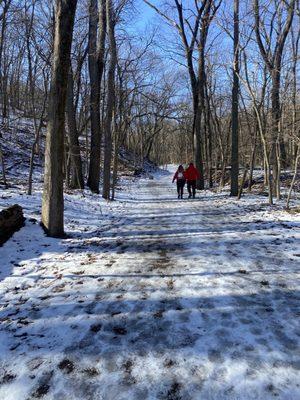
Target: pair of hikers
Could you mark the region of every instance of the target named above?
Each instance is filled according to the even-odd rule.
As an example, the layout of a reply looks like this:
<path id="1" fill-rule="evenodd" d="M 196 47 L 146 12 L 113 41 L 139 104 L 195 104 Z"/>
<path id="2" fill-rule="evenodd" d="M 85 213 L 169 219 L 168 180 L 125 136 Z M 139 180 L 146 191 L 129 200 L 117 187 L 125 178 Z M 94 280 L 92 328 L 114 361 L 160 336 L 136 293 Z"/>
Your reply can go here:
<path id="1" fill-rule="evenodd" d="M 186 170 L 184 170 L 184 166 L 180 165 L 174 175 L 172 182 L 176 181 L 177 185 L 178 200 L 183 198 L 183 190 L 186 182 L 187 184 L 187 189 L 189 194 L 188 198 L 195 198 L 196 190 L 196 182 L 200 177 L 199 171 L 197 169 L 192 162 L 191 162 Z"/>

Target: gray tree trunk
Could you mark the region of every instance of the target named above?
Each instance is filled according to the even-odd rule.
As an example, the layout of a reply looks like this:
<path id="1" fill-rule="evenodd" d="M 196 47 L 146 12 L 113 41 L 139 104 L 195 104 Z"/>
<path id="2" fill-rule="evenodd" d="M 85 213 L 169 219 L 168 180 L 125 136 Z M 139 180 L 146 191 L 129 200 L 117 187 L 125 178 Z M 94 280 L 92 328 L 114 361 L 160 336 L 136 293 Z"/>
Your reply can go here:
<path id="1" fill-rule="evenodd" d="M 230 196 L 238 196 L 239 192 L 238 182 L 239 172 L 239 129 L 238 112 L 239 90 L 239 0 L 234 0 L 234 52 L 233 75 L 232 98 L 232 105 L 231 144 L 231 189 Z"/>
<path id="2" fill-rule="evenodd" d="M 297 151 L 294 164 L 294 172 L 292 180 L 288 194 L 286 204 L 286 208 L 289 209 L 290 201 L 292 193 L 293 188 L 296 180 L 298 168 L 298 165 L 300 157 L 300 151 L 298 146 Z"/>
<path id="3" fill-rule="evenodd" d="M 197 106 L 197 108 L 194 112 L 194 130 L 193 128 L 194 136 L 194 155 L 196 167 L 198 170 L 200 174 L 200 178 L 197 182 L 197 188 L 201 190 L 205 189 L 204 188 L 204 178 L 203 157 L 202 150 L 201 131 L 201 127 L 202 111 L 201 107 Z"/>
<path id="4" fill-rule="evenodd" d="M 97 42 L 98 20 L 98 15 L 97 0 L 90 0 L 89 15 L 88 53 L 88 61 L 90 81 L 90 101 L 91 133 L 91 140 L 90 159 L 89 168 L 88 185 L 91 190 L 96 193 L 99 193 L 100 170 L 101 142 L 100 117 L 100 79 L 97 58 Z"/>
<path id="5" fill-rule="evenodd" d="M 0 143 L 0 154 L 1 164 L 3 180 L 3 183 L 6 188 L 7 185 L 6 173 L 5 164 L 4 156 L 3 154 L 1 142 Z"/>
<path id="6" fill-rule="evenodd" d="M 4 45 L 7 23 L 7 15 L 12 2 L 12 0 L 4 0 L 3 3 L 3 12 L 1 16 L 2 24 L 1 23 L 0 42 L 0 97 L 2 105 L 2 115 L 3 121 L 7 116 L 7 77 L 5 76 L 5 72 L 3 73 L 4 70 L 3 65 L 3 61 Z"/>
<path id="7" fill-rule="evenodd" d="M 49 235 L 53 237 L 60 237 L 64 235 L 64 210 L 63 187 L 63 169 L 65 109 L 69 66 L 75 14 L 76 10 L 77 0 L 56 0 L 55 19 L 55 28 L 51 86 L 49 98 L 48 125 L 46 138 L 45 163 L 44 186 L 42 204 L 42 224 Z"/>
<path id="8" fill-rule="evenodd" d="M 107 82 L 107 105 L 105 121 L 104 123 L 105 139 L 104 165 L 103 172 L 103 190 L 102 197 L 108 200 L 110 196 L 111 176 L 112 144 L 112 119 L 114 106 L 115 96 L 115 72 L 117 61 L 117 52 L 115 36 L 115 18 L 112 1 L 111 0 L 107 0 L 106 5 L 106 14 L 108 30 L 108 34 L 110 47 L 110 58 Z"/>
<path id="9" fill-rule="evenodd" d="M 69 187 L 75 189 L 84 189 L 84 182 L 82 170 L 82 163 L 80 151 L 79 136 L 77 127 L 76 118 L 76 111 L 74 103 L 74 93 L 73 84 L 74 86 L 73 74 L 71 66 L 70 66 L 68 82 L 67 100 L 66 107 L 66 111 L 68 130 L 69 147 L 70 159 L 70 169 L 71 179 Z"/>

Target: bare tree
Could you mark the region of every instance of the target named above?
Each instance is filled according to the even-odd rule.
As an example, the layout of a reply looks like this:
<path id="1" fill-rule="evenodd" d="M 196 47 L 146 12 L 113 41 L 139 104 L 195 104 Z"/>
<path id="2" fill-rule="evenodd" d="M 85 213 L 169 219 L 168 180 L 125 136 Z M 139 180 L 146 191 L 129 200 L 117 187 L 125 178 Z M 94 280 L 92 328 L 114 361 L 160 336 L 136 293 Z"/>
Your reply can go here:
<path id="1" fill-rule="evenodd" d="M 116 17 L 112 0 L 106 0 L 106 10 L 107 26 L 109 42 L 109 50 L 110 56 L 107 81 L 107 100 L 105 120 L 104 124 L 105 142 L 103 176 L 103 190 L 102 195 L 104 199 L 109 199 L 110 195 L 111 179 L 111 170 L 112 148 L 112 122 L 115 97 L 115 73 L 117 62 L 117 48 L 115 36 L 115 31 Z"/>
<path id="2" fill-rule="evenodd" d="M 89 11 L 88 59 L 90 82 L 90 106 L 91 128 L 91 142 L 90 159 L 89 170 L 88 185 L 93 192 L 99 193 L 100 165 L 101 138 L 100 123 L 100 78 L 97 57 L 97 42 L 98 20 L 97 0 L 90 0 Z"/>
<path id="3" fill-rule="evenodd" d="M 45 79 L 45 69 L 48 66 L 45 66 L 43 70 L 44 80 L 44 96 L 42 108 L 40 118 L 38 118 L 37 112 L 36 95 L 35 80 L 35 76 L 36 65 L 38 61 L 37 56 L 35 59 L 35 65 L 33 65 L 32 45 L 33 27 L 35 15 L 35 1 L 32 1 L 31 14 L 30 16 L 29 13 L 30 6 L 25 3 L 25 23 L 26 45 L 27 52 L 28 70 L 29 89 L 29 93 L 31 108 L 34 130 L 34 140 L 31 148 L 30 161 L 29 173 L 28 180 L 28 189 L 27 194 L 32 195 L 33 174 L 34 162 L 34 158 L 37 151 L 39 154 L 39 147 L 40 135 L 42 127 L 44 115 L 46 110 L 47 94 L 47 85 L 48 83 Z"/>
<path id="4" fill-rule="evenodd" d="M 82 167 L 82 163 L 80 151 L 79 137 L 79 133 L 77 127 L 76 114 L 76 110 L 74 102 L 74 82 L 73 73 L 71 65 L 70 65 L 68 77 L 68 86 L 67 95 L 66 112 L 68 131 L 69 150 L 71 167 L 71 181 L 69 187 L 72 188 L 84 189 L 84 183 Z"/>
<path id="5" fill-rule="evenodd" d="M 202 119 L 204 115 L 205 99 L 205 83 L 206 79 L 205 72 L 205 49 L 210 25 L 216 14 L 221 4 L 221 1 L 207 0 L 202 1 L 200 5 L 195 1 L 195 9 L 191 11 L 191 15 L 187 16 L 184 14 L 185 10 L 183 1 L 174 0 L 178 17 L 178 22 L 173 20 L 167 15 L 160 10 L 148 0 L 143 0 L 150 6 L 157 11 L 160 15 L 164 17 L 171 26 L 175 27 L 181 39 L 184 50 L 189 75 L 193 101 L 193 124 L 194 146 L 195 159 L 196 165 L 200 172 L 200 178 L 197 185 L 200 190 L 204 188 L 203 160 L 202 147 Z M 196 47 L 198 52 L 198 69 L 195 68 L 195 51 Z M 189 22 L 193 17 L 193 23 Z"/>
<path id="6" fill-rule="evenodd" d="M 0 153 L 1 165 L 2 171 L 3 183 L 6 188 L 7 185 L 6 173 L 5 164 L 4 156 L 3 154 L 1 140 L 0 142 Z"/>
<path id="7" fill-rule="evenodd" d="M 253 0 L 255 23 L 254 27 L 258 46 L 263 60 L 267 67 L 271 76 L 272 82 L 271 98 L 272 104 L 272 129 L 273 141 L 272 156 L 273 172 L 275 179 L 275 186 L 277 197 L 280 198 L 280 180 L 281 160 L 286 164 L 286 153 L 280 132 L 281 105 L 280 104 L 280 86 L 282 62 L 283 52 L 286 40 L 292 24 L 295 8 L 296 0 L 285 1 L 281 0 L 274 2 L 274 8 L 269 25 L 269 32 L 267 32 L 267 23 L 264 23 L 261 15 L 260 0 Z M 283 24 L 282 17 L 284 11 L 286 11 L 286 18 Z M 262 33 L 263 31 L 265 39 L 263 39 Z M 277 36 L 273 38 L 274 33 Z M 276 17 L 277 23 L 275 28 Z M 274 45 L 272 50 L 273 41 Z"/>
<path id="8" fill-rule="evenodd" d="M 2 117 L 3 119 L 7 117 L 7 94 L 6 92 L 7 88 L 5 82 L 6 79 L 3 73 L 3 51 L 6 32 L 7 24 L 7 18 L 8 14 L 12 1 L 13 0 L 3 0 L 1 3 L 2 8 L 0 16 L 1 27 L 0 46 L 0 94 L 2 102 Z"/>
<path id="9" fill-rule="evenodd" d="M 63 186 L 63 169 L 65 108 L 67 91 L 68 73 L 70 62 L 70 56 L 77 0 L 56 0 L 55 21 L 54 49 L 52 71 L 52 78 L 49 99 L 49 107 L 48 124 L 46 140 L 44 186 L 42 204 L 42 224 L 49 235 L 55 237 L 61 237 L 64 233 L 64 209 Z"/>
<path id="10" fill-rule="evenodd" d="M 239 110 L 238 106 L 239 100 L 239 0 L 234 0 L 234 50 L 233 73 L 232 100 L 232 118 L 231 129 L 232 133 L 231 142 L 231 193 L 230 191 L 231 196 L 238 196 L 239 192 L 238 184 L 239 168 Z"/>
<path id="11" fill-rule="evenodd" d="M 273 193 L 271 175 L 270 152 L 268 148 L 268 143 L 264 126 L 262 113 L 262 109 L 261 105 L 263 100 L 258 103 L 256 95 L 254 92 L 250 82 L 248 70 L 248 63 L 247 54 L 244 48 L 243 50 L 243 57 L 245 72 L 245 78 L 243 78 L 239 74 L 239 80 L 243 83 L 251 98 L 253 106 L 257 121 L 258 129 L 260 136 L 263 148 L 264 162 L 266 166 L 266 182 L 268 185 L 268 190 L 269 204 L 272 205 L 273 203 Z M 263 94 L 264 97 L 264 91 Z"/>

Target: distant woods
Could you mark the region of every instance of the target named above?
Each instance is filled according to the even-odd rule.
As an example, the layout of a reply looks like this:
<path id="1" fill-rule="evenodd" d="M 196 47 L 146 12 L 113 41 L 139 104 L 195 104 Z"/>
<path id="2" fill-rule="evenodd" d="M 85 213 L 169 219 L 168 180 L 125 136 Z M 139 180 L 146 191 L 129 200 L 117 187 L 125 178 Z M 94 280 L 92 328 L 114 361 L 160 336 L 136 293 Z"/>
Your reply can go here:
<path id="1" fill-rule="evenodd" d="M 41 160 L 45 153 L 45 179 L 43 209 L 43 220 L 47 229 L 58 235 L 63 233 L 63 188 L 82 190 L 85 186 L 107 199 L 113 198 L 119 165 L 118 154 L 123 148 L 132 152 L 134 161 L 139 166 L 146 157 L 159 164 L 195 161 L 202 177 L 197 184 L 199 188 L 225 185 L 231 170 L 231 195 L 238 196 L 241 172 L 247 171 L 244 178 L 250 192 L 257 167 L 264 171 L 264 185 L 272 205 L 274 195 L 280 199 L 280 177 L 283 170 L 288 169 L 297 173 L 297 164 L 300 157 L 299 67 L 300 13 L 298 0 L 248 0 L 243 2 L 236 0 L 169 0 L 165 1 L 105 0 L 68 1 L 60 0 L 2 0 L 0 6 L 0 153 L 3 181 L 7 181 L 1 135 L 16 118 L 30 118 L 34 130 L 28 137 L 32 153 L 28 162 L 28 194 L 33 192 L 35 159 Z M 55 208 L 59 227 L 57 231 L 49 226 Z M 146 9 L 153 17 L 147 22 L 144 16 Z"/>

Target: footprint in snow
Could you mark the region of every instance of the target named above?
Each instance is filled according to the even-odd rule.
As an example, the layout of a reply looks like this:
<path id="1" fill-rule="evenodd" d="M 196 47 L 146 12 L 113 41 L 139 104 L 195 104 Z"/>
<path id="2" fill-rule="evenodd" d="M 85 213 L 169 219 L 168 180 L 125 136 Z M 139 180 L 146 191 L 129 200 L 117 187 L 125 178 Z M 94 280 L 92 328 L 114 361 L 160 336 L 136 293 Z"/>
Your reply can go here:
<path id="1" fill-rule="evenodd" d="M 58 364 L 58 368 L 64 372 L 64 373 L 69 374 L 74 371 L 75 365 L 74 367 L 74 363 L 70 360 L 68 359 L 64 359 Z"/>
<path id="2" fill-rule="evenodd" d="M 15 380 L 17 376 L 18 375 L 16 375 L 12 373 L 8 373 L 6 372 L 0 379 L 0 385 L 7 384 L 8 384 Z"/>

